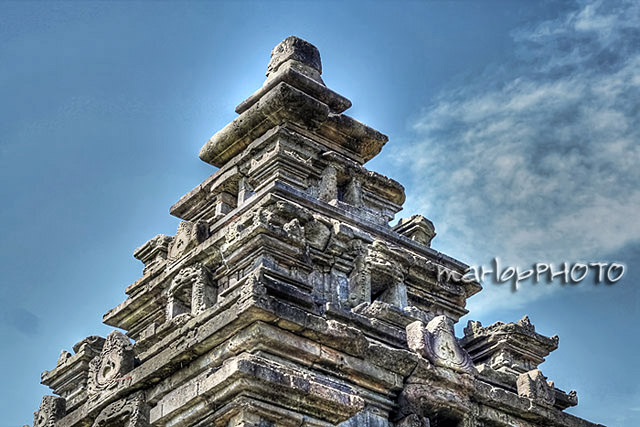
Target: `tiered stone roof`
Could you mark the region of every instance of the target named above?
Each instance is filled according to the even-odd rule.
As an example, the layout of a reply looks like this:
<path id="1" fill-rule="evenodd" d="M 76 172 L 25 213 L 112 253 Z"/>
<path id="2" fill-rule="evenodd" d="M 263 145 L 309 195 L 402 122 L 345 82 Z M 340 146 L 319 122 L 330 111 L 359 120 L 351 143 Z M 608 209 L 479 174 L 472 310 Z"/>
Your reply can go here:
<path id="1" fill-rule="evenodd" d="M 324 86 L 319 52 L 312 44 L 291 36 L 273 49 L 264 85 L 237 107 L 238 117 L 211 138 L 200 151 L 201 159 L 220 169 L 179 200 L 169 211 L 182 220 L 174 236 L 157 235 L 135 251 L 134 256 L 144 264 L 142 277 L 126 289 L 127 299 L 104 315 L 104 322 L 126 332 L 114 331 L 105 338 L 89 337 L 74 346 L 74 354 L 63 352 L 55 368 L 42 374 L 42 381 L 59 396 L 46 396 L 35 415 L 34 426 L 369 426 L 590 426 L 594 425 L 562 411 L 578 402 L 574 393 L 566 394 L 547 381 L 537 367 L 559 341 L 536 333 L 527 318 L 515 324 L 498 323 L 486 328 L 471 321 L 461 342 L 454 334 L 454 324 L 467 313 L 465 300 L 482 289 L 478 282 L 458 279 L 468 266 L 431 248 L 436 229 L 430 221 L 418 215 L 390 226 L 405 200 L 403 185 L 362 166 L 381 151 L 388 137 L 343 113 L 352 102 Z"/>

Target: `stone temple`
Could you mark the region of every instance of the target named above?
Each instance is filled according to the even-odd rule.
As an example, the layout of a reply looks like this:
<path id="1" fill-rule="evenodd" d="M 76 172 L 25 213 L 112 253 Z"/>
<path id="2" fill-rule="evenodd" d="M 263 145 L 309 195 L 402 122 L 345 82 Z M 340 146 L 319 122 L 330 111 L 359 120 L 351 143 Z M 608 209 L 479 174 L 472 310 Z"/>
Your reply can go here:
<path id="1" fill-rule="evenodd" d="M 291 36 L 273 48 L 264 85 L 235 109 L 239 116 L 211 138 L 200 151 L 200 159 L 220 169 L 170 207 L 171 214 L 182 219 L 175 236 L 157 235 L 133 253 L 144 265 L 142 277 L 126 289 L 127 299 L 104 315 L 104 323 L 125 331 L 114 330 L 105 338 L 90 335 L 73 346 L 73 353 L 63 351 L 55 368 L 42 374 L 42 381 L 57 396 L 45 396 L 34 416 L 34 426 L 96 427 L 195 426 L 424 427 L 595 426 L 563 411 L 577 404 L 576 392 L 561 391 L 536 368 L 558 345 L 558 337 L 540 335 L 526 317 L 515 323 L 497 323 L 486 327 L 470 321 L 461 340 L 455 336 L 454 325 L 466 312 L 466 300 L 482 289 L 477 282 L 459 279 L 468 266 L 429 247 L 435 234 L 433 223 L 419 215 L 389 225 L 406 198 L 400 183 L 362 167 L 386 144 L 388 137 L 344 114 L 352 102 L 324 85 L 319 52 L 312 44 Z"/>

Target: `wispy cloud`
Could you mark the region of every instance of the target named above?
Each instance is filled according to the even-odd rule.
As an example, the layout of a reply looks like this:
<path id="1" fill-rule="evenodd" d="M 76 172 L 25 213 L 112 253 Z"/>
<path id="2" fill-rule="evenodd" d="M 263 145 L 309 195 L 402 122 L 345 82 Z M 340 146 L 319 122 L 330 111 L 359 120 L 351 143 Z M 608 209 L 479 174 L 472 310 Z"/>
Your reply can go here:
<path id="1" fill-rule="evenodd" d="M 0 316 L 0 320 L 20 333 L 29 336 L 35 336 L 39 333 L 41 325 L 41 321 L 40 317 L 28 310 L 19 307 L 15 307 L 3 312 Z"/>
<path id="2" fill-rule="evenodd" d="M 434 245 L 471 262 L 485 262 L 495 255 L 507 261 L 526 265 L 538 261 L 560 262 L 579 259 L 596 260 L 631 243 L 640 241 L 640 135 L 640 3 L 632 1 L 580 2 L 575 11 L 558 19 L 519 29 L 512 34 L 519 49 L 512 62 L 503 67 L 507 73 L 488 81 L 485 76 L 468 86 L 443 93 L 415 124 L 416 140 L 410 151 L 395 156 L 400 165 L 411 169 L 415 180 L 407 209 L 428 214 L 439 229 L 439 238 Z M 483 305 L 480 296 L 475 305 Z"/>

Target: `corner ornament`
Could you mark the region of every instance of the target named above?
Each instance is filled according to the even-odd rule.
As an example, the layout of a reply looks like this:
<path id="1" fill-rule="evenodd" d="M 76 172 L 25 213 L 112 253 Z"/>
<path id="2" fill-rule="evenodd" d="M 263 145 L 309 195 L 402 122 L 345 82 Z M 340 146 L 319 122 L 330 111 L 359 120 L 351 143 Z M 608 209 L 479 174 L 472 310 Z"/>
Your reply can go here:
<path id="1" fill-rule="evenodd" d="M 421 321 L 417 321 L 410 324 L 406 327 L 408 345 L 411 350 L 428 360 L 435 365 L 452 369 L 456 371 L 475 375 L 477 372 L 469 355 L 460 345 L 454 334 L 453 322 L 443 314 L 435 317 L 425 325 Z"/>
<path id="2" fill-rule="evenodd" d="M 520 396 L 529 398 L 540 404 L 551 406 L 555 405 L 555 389 L 552 381 L 547 381 L 547 379 L 539 369 L 535 369 L 519 375 L 517 382 L 517 387 L 518 395 Z M 572 397 L 575 398 L 575 391 Z"/>
<path id="3" fill-rule="evenodd" d="M 113 331 L 107 337 L 100 355 L 91 360 L 89 367 L 89 371 L 88 386 L 87 390 L 90 397 L 95 396 L 108 389 L 113 388 L 122 380 L 126 373 L 133 369 L 135 361 L 134 351 L 131 343 L 127 337 L 121 331 Z"/>

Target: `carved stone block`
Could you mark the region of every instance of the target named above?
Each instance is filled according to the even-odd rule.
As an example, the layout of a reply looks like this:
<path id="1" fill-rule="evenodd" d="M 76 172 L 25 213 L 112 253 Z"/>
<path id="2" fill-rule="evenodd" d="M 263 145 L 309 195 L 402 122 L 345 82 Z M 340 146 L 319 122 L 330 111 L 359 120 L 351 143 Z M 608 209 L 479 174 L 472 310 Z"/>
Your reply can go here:
<path id="1" fill-rule="evenodd" d="M 137 392 L 127 397 L 119 400 L 109 405 L 103 409 L 93 423 L 92 427 L 110 427 L 114 426 L 129 427 L 146 427 L 150 426 L 149 421 L 149 410 L 145 402 L 144 393 Z"/>
<path id="2" fill-rule="evenodd" d="M 64 417 L 65 413 L 65 399 L 63 398 L 52 396 L 43 396 L 40 407 L 38 411 L 34 412 L 34 427 L 54 427 L 57 421 Z"/>
<path id="3" fill-rule="evenodd" d="M 208 238 L 208 227 L 206 223 L 202 222 L 198 222 L 182 221 L 179 226 L 175 237 L 169 249 L 168 258 L 171 261 L 178 259 L 194 247 Z"/>
<path id="4" fill-rule="evenodd" d="M 108 389 L 117 385 L 118 381 L 122 381 L 124 376 L 134 367 L 135 359 L 133 348 L 128 338 L 121 331 L 113 331 L 107 337 L 105 343 L 99 356 L 95 357 L 90 363 L 89 368 L 88 391 L 89 396 L 92 397 Z"/>
<path id="5" fill-rule="evenodd" d="M 210 274 L 206 268 L 200 264 L 195 265 L 183 268 L 173 279 L 167 292 L 168 294 L 167 319 L 172 319 L 181 314 L 187 313 L 196 316 L 214 304 L 216 299 L 216 289 L 210 278 Z"/>
<path id="6" fill-rule="evenodd" d="M 173 237 L 160 234 L 156 236 L 135 250 L 133 255 L 145 265 L 143 272 L 144 274 L 156 267 L 161 265 L 166 262 L 169 247 L 173 239 Z"/>
<path id="7" fill-rule="evenodd" d="M 539 369 L 535 369 L 519 375 L 517 382 L 517 388 L 519 396 L 527 397 L 537 402 L 538 403 L 553 406 L 555 402 L 555 390 L 552 382 L 548 381 Z"/>
<path id="8" fill-rule="evenodd" d="M 411 239 L 424 245 L 430 247 L 431 242 L 436 235 L 435 228 L 432 222 L 426 218 L 420 215 L 414 215 L 409 218 L 400 219 L 399 223 L 394 228 L 395 231 L 408 237 Z"/>
<path id="9" fill-rule="evenodd" d="M 468 354 L 460 345 L 454 334 L 453 322 L 444 315 L 434 317 L 426 326 L 420 321 L 414 322 L 407 326 L 407 341 L 410 349 L 427 359 L 435 365 L 449 368 L 458 371 L 473 374 L 476 372 L 472 361 Z"/>

